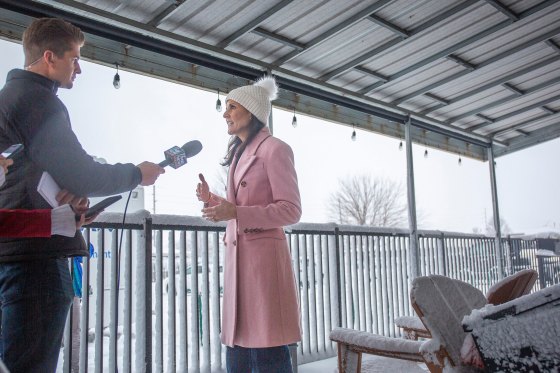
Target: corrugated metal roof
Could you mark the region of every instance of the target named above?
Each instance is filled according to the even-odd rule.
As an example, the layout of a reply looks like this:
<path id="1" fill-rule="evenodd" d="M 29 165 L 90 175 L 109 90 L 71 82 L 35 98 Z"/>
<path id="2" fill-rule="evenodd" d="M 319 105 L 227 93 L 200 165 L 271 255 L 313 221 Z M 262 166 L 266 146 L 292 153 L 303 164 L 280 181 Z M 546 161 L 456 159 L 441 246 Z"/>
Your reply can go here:
<path id="1" fill-rule="evenodd" d="M 560 136 L 560 2 L 551 0 L 194 0 L 90 0 L 30 1 L 0 0 L 0 37 L 18 39 L 33 17 L 56 16 L 68 19 L 87 33 L 87 43 L 81 52 L 85 58 L 109 65 L 117 63 L 123 68 L 206 89 L 226 92 L 268 72 L 277 75 L 281 88 L 278 106 L 395 137 L 404 137 L 404 123 L 411 117 L 413 141 L 475 158 L 487 159 L 486 147 L 492 146 L 497 157 Z"/>

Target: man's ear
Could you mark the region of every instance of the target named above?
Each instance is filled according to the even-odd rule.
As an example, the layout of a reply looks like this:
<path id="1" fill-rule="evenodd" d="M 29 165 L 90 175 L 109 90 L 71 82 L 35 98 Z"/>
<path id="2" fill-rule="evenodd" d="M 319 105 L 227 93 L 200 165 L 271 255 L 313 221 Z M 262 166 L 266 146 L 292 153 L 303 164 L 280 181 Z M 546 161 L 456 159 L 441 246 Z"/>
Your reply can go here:
<path id="1" fill-rule="evenodd" d="M 48 50 L 46 50 L 43 55 L 44 60 L 50 65 L 50 64 L 54 63 L 54 58 L 55 56 L 53 52 Z"/>

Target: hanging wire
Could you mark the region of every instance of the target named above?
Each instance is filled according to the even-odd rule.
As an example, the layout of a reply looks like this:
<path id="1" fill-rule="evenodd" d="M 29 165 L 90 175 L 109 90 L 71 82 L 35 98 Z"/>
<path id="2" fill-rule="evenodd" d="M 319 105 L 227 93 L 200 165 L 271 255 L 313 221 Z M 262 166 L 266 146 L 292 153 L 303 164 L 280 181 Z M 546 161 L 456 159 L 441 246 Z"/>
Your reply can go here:
<path id="1" fill-rule="evenodd" d="M 297 118 L 295 114 L 295 108 L 294 106 L 293 113 L 292 125 L 295 129 L 296 128 L 298 123 L 297 122 Z"/>
<path id="2" fill-rule="evenodd" d="M 424 153 L 424 158 L 428 158 L 428 150 L 426 149 Z"/>
<path id="3" fill-rule="evenodd" d="M 351 136 L 351 140 L 354 141 L 356 141 L 357 136 L 356 133 L 355 129 L 355 125 L 353 125 L 353 131 Z"/>
<path id="4" fill-rule="evenodd" d="M 399 146 L 399 150 L 402 151 L 403 147 L 403 143 L 404 142 L 400 141 Z"/>

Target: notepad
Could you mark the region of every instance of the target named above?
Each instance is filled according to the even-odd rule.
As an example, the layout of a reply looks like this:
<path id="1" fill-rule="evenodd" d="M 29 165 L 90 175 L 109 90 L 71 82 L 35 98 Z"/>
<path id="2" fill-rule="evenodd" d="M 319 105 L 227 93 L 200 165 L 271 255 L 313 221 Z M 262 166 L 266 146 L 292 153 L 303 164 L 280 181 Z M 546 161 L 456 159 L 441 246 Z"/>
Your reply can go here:
<path id="1" fill-rule="evenodd" d="M 60 188 L 56 182 L 49 173 L 45 171 L 42 175 L 37 188 L 38 193 L 54 208 L 60 206 L 56 198 L 57 194 L 60 192 Z"/>

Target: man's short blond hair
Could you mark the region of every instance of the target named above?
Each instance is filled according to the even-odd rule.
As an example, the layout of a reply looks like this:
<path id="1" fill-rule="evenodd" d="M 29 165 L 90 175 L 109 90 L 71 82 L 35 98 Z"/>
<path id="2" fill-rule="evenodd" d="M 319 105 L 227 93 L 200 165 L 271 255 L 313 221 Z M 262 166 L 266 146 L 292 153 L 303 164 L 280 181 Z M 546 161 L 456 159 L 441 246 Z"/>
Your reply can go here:
<path id="1" fill-rule="evenodd" d="M 61 57 L 75 45 L 83 46 L 85 40 L 85 36 L 79 28 L 64 20 L 55 18 L 41 18 L 33 21 L 25 31 L 22 38 L 25 57 L 25 66 L 27 66 L 40 58 L 46 50 L 52 51 L 57 57 Z"/>

